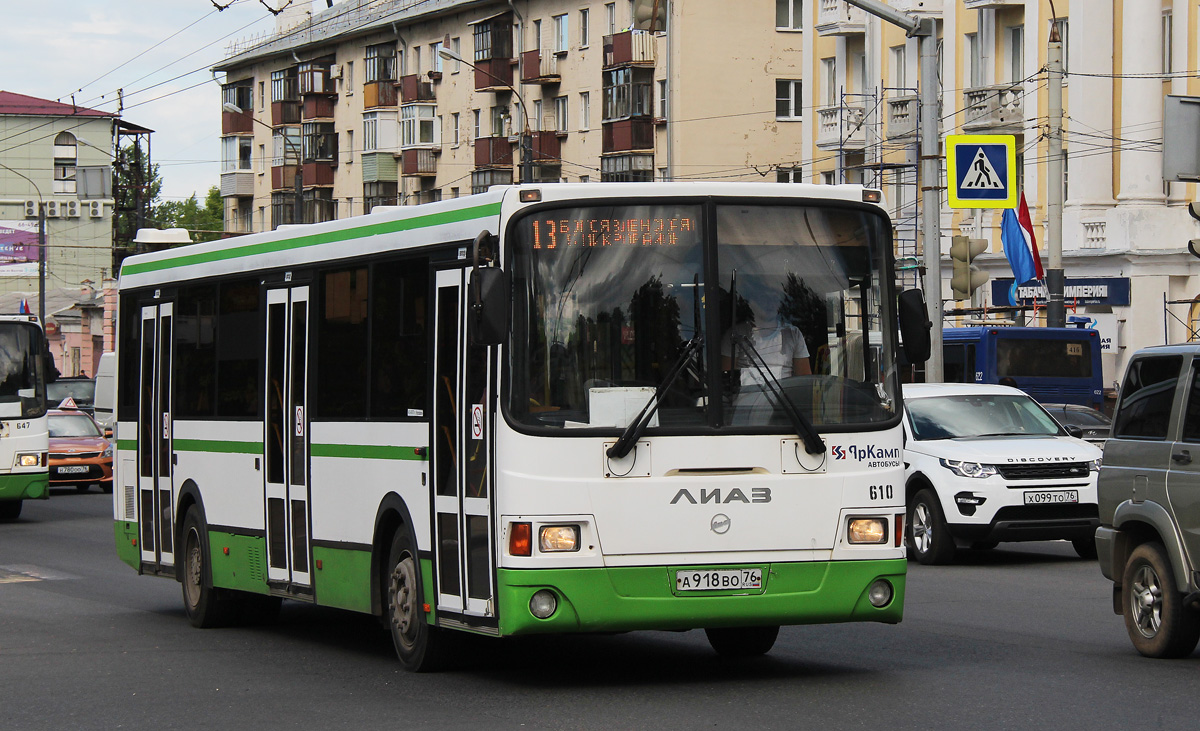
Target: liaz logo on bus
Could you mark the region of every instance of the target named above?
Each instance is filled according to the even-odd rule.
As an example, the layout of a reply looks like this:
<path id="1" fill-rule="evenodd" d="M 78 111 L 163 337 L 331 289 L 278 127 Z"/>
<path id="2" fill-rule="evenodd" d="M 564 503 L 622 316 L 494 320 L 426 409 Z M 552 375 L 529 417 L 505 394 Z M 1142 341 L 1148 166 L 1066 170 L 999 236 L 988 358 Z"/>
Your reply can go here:
<path id="1" fill-rule="evenodd" d="M 721 488 L 707 489 L 701 489 L 699 501 L 687 488 L 680 489 L 669 503 L 673 505 L 683 501 L 692 504 L 716 503 L 725 504 L 736 502 L 747 503 L 766 503 L 771 502 L 771 488 L 757 487 L 749 490 L 749 497 L 741 488 L 736 488 L 723 492 Z"/>
<path id="2" fill-rule="evenodd" d="M 843 447 L 839 445 L 831 447 L 831 452 L 835 460 L 842 460 L 851 459 L 857 461 L 867 461 L 867 468 L 897 467 L 901 465 L 901 448 L 885 448 L 874 445 L 868 445 L 864 447 L 853 445 Z"/>

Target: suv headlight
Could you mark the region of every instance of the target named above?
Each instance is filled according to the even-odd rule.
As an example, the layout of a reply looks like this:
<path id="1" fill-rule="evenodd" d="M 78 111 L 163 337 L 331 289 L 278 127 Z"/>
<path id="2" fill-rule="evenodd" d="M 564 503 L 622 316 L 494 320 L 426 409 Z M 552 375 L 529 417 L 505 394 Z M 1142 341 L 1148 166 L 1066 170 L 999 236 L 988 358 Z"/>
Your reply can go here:
<path id="1" fill-rule="evenodd" d="M 956 476 L 971 478 L 985 478 L 993 476 L 998 473 L 994 465 L 983 464 L 975 462 L 941 459 L 940 462 L 942 466 L 952 471 Z"/>
<path id="2" fill-rule="evenodd" d="M 1097 472 L 1100 470 L 1102 463 L 1102 458 L 1099 458 L 1092 460 L 1088 463 L 1089 465 L 1090 471 Z"/>

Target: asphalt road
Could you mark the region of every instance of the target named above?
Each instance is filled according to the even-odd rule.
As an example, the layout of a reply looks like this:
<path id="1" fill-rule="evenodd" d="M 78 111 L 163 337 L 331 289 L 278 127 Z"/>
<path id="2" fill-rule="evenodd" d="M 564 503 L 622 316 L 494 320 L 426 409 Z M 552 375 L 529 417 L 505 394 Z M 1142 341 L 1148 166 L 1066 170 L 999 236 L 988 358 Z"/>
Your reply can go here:
<path id="1" fill-rule="evenodd" d="M 219 728 L 260 729 L 754 728 L 1189 728 L 1200 710 L 1199 653 L 1180 661 L 1145 660 L 1132 649 L 1095 562 L 1078 559 L 1068 543 L 1006 544 L 991 552 L 960 552 L 957 566 L 927 568 L 911 562 L 905 620 L 898 626 L 856 624 L 784 628 L 771 655 L 748 661 L 722 661 L 711 652 L 702 631 L 472 643 L 460 669 L 433 675 L 416 675 L 400 670 L 387 635 L 372 618 L 287 602 L 277 625 L 200 631 L 187 624 L 176 582 L 138 575 L 115 558 L 110 496 L 94 493 L 56 492 L 50 501 L 28 502 L 18 523 L 0 523 L 0 729 Z"/>

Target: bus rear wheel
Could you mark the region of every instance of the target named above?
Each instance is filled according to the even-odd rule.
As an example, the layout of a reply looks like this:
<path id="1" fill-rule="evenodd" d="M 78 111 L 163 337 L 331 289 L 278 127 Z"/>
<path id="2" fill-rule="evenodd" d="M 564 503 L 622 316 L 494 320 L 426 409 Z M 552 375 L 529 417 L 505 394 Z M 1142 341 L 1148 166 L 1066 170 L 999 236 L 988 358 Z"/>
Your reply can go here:
<path id="1" fill-rule="evenodd" d="M 426 623 L 418 560 L 415 545 L 406 528 L 401 528 L 395 535 L 389 552 L 388 571 L 384 588 L 385 612 L 397 656 L 406 669 L 416 672 L 429 672 L 438 670 L 446 665 L 448 651 L 445 631 Z"/>
<path id="2" fill-rule="evenodd" d="M 0 520 L 15 520 L 20 516 L 23 505 L 23 500 L 9 500 L 7 501 L 0 501 Z"/>
<path id="3" fill-rule="evenodd" d="M 230 623 L 237 610 L 236 602 L 223 591 L 212 586 L 211 569 L 208 556 L 207 529 L 200 508 L 194 505 L 186 513 L 183 528 L 183 553 L 182 592 L 186 612 L 192 625 L 199 628 L 206 628 L 224 626 Z"/>
<path id="4" fill-rule="evenodd" d="M 738 658 L 761 656 L 770 651 L 776 641 L 780 627 L 772 626 L 721 628 L 706 628 L 705 632 L 711 646 L 721 657 Z"/>

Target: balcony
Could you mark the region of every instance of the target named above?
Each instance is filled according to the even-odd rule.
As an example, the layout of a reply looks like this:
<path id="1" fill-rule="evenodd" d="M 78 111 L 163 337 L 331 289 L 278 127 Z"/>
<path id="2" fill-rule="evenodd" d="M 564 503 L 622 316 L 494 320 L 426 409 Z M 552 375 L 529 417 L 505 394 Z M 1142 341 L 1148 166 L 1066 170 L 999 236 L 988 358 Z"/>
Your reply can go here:
<path id="1" fill-rule="evenodd" d="M 511 91 L 513 84 L 513 61 L 509 58 L 495 58 L 475 63 L 475 71 L 474 78 L 476 91 Z"/>
<path id="2" fill-rule="evenodd" d="M 915 95 L 904 95 L 887 100 L 887 137 L 891 139 L 910 137 L 917 134 L 918 125 L 919 97 Z"/>
<path id="3" fill-rule="evenodd" d="M 1019 85 L 1002 84 L 983 87 L 968 88 L 964 92 L 964 103 L 966 114 L 963 124 L 964 131 L 980 133 L 1011 134 L 1023 132 L 1023 88 Z"/>
<path id="4" fill-rule="evenodd" d="M 290 101 L 280 101 L 272 102 L 271 107 L 271 122 L 272 126 L 276 126 L 301 123 L 300 104 L 299 99 Z"/>
<path id="5" fill-rule="evenodd" d="M 360 157 L 361 164 L 360 169 L 363 183 L 381 183 L 396 182 L 398 178 L 398 169 L 396 156 L 390 152 L 364 152 Z"/>
<path id="6" fill-rule="evenodd" d="M 291 163 L 291 165 L 282 165 L 272 166 L 271 171 L 271 186 L 273 191 L 290 190 L 294 190 L 295 186 L 295 177 L 298 166 Z"/>
<path id="7" fill-rule="evenodd" d="M 603 123 L 602 140 L 602 152 L 607 153 L 654 149 L 654 135 L 655 127 L 652 119 L 629 119 L 613 122 L 607 122 Z"/>
<path id="8" fill-rule="evenodd" d="M 837 105 L 817 109 L 816 145 L 822 149 L 838 149 L 847 150 L 862 149 L 865 145 L 865 132 L 863 128 L 864 110 L 861 106 Z"/>
<path id="9" fill-rule="evenodd" d="M 850 5 L 842 0 L 820 0 L 815 30 L 821 35 L 836 36 L 842 36 L 865 33 L 867 16 L 864 10 Z"/>
<path id="10" fill-rule="evenodd" d="M 534 50 L 521 53 L 521 83 L 547 85 L 560 83 L 561 79 L 557 68 L 558 54 L 548 50 Z"/>
<path id="11" fill-rule="evenodd" d="M 656 62 L 656 40 L 653 33 L 643 30 L 630 30 L 605 36 L 603 40 L 604 62 L 604 67 L 623 66 L 629 65 L 654 67 Z"/>
<path id="12" fill-rule="evenodd" d="M 434 149 L 426 148 L 409 148 L 401 151 L 401 175 L 408 177 L 435 177 L 437 173 L 437 157 Z"/>
<path id="13" fill-rule="evenodd" d="M 312 95 L 304 97 L 302 108 L 302 120 L 327 119 L 334 117 L 334 109 L 336 101 L 336 97 L 321 95 Z"/>
<path id="14" fill-rule="evenodd" d="M 545 164 L 561 163 L 561 140 L 560 133 L 553 131 L 533 131 L 531 135 L 531 148 L 533 161 Z"/>
<path id="15" fill-rule="evenodd" d="M 383 107 L 395 107 L 398 102 L 398 93 L 395 82 L 387 80 L 367 82 L 363 89 L 364 109 Z"/>
<path id="16" fill-rule="evenodd" d="M 249 109 L 245 109 L 240 113 L 235 113 L 228 111 L 222 111 L 222 135 L 226 135 L 242 133 L 253 133 L 253 112 Z"/>
<path id="17" fill-rule="evenodd" d="M 399 81 L 400 103 L 407 103 L 429 101 L 435 101 L 435 96 L 432 82 L 424 79 L 421 75 L 412 74 L 401 77 Z"/>
<path id="18" fill-rule="evenodd" d="M 330 162 L 305 162 L 303 166 L 303 182 L 304 186 L 332 186 L 334 182 L 334 171 L 335 165 Z"/>
<path id="19" fill-rule="evenodd" d="M 252 171 L 241 170 L 237 171 L 225 172 L 220 175 L 220 197 L 235 197 L 254 196 L 254 178 L 256 174 Z"/>
<path id="20" fill-rule="evenodd" d="M 514 159 L 513 150 L 514 145 L 507 137 L 498 136 L 477 138 L 474 142 L 475 158 L 475 168 L 485 168 L 512 167 Z"/>

